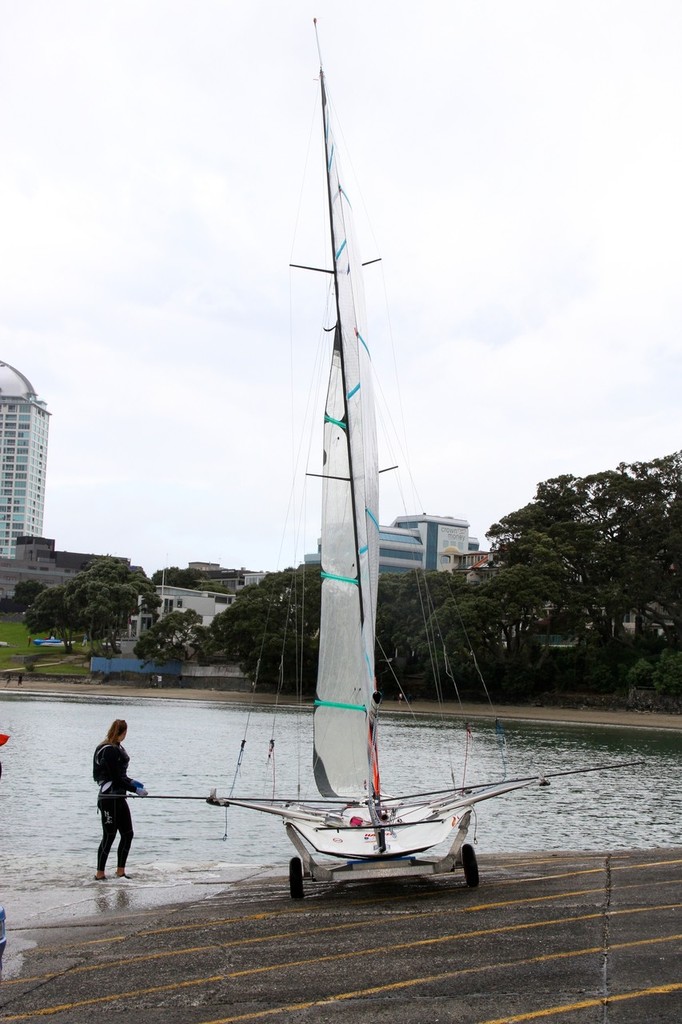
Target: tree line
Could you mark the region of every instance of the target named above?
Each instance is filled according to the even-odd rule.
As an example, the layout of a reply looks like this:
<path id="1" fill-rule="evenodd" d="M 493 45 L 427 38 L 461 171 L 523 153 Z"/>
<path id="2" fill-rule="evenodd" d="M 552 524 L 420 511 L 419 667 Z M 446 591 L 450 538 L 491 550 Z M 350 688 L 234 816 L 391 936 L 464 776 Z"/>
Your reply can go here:
<path id="1" fill-rule="evenodd" d="M 377 682 L 387 695 L 432 693 L 435 685 L 446 696 L 480 694 L 482 680 L 494 696 L 524 700 L 547 691 L 621 692 L 632 685 L 654 687 L 663 693 L 682 694 L 682 452 L 646 463 L 620 464 L 617 468 L 581 478 L 565 474 L 539 484 L 533 501 L 490 527 L 491 561 L 473 583 L 463 574 L 415 571 L 380 576 L 377 619 Z M 138 640 L 135 651 L 142 660 L 161 662 L 170 658 L 238 662 L 249 677 L 304 694 L 313 693 L 318 648 L 320 587 L 319 569 L 308 567 L 269 574 L 259 585 L 245 588 L 235 603 L 205 627 L 195 612 L 175 612 L 162 618 Z M 31 629 L 54 628 L 65 641 L 75 630 L 86 629 L 93 640 L 110 644 L 139 601 L 154 614 L 159 602 L 152 581 L 110 558 L 97 562 L 64 586 L 40 593 L 26 614 Z M 183 570 L 164 570 L 168 585 L 189 585 L 189 576 L 171 584 Z"/>

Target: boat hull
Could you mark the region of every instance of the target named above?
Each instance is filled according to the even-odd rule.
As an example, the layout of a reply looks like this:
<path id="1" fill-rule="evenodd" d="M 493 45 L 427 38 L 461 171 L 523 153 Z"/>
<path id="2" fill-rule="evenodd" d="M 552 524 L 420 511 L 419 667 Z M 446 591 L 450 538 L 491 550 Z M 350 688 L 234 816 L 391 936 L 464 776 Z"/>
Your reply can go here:
<path id="1" fill-rule="evenodd" d="M 354 824 L 340 824 L 336 827 L 328 824 L 316 824 L 293 817 L 284 823 L 293 826 L 301 837 L 318 853 L 346 859 L 383 859 L 398 858 L 425 851 L 448 839 L 453 830 L 457 828 L 461 820 L 461 813 L 440 814 L 428 821 L 424 820 L 425 807 L 403 808 L 396 819 L 379 827 L 364 819 Z M 351 813 L 343 815 L 349 821 L 361 815 Z M 366 806 L 352 810 L 367 811 Z"/>

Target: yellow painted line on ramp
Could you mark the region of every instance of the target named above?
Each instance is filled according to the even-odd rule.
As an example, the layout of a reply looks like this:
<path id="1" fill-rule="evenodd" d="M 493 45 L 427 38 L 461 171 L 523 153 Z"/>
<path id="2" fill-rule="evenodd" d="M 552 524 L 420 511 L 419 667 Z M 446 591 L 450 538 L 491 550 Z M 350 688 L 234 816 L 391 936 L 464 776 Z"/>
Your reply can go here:
<path id="1" fill-rule="evenodd" d="M 150 959 L 156 956 L 180 955 L 185 952 L 205 951 L 215 948 L 229 948 L 242 945 L 265 943 L 293 937 L 310 936 L 376 926 L 374 921 L 367 919 L 279 933 L 271 933 L 232 941 L 228 943 L 213 943 L 200 947 L 193 947 L 161 954 L 143 954 L 129 958 L 131 963 Z M 563 892 L 547 897 L 532 897 L 527 899 L 504 901 L 461 908 L 462 914 L 513 905 L 517 906 L 551 899 L 555 900 L 604 892 L 599 888 Z M 279 912 L 275 915 L 266 913 L 212 921 L 207 924 L 198 924 L 194 926 L 175 926 L 136 933 L 142 938 L 198 928 L 215 927 L 228 924 L 241 924 L 246 921 L 253 922 L 280 916 Z M 417 919 L 423 920 L 451 912 L 449 907 L 447 911 L 435 910 L 398 914 L 389 919 L 388 924 L 398 924 Z M 3 986 L 50 978 L 62 971 L 48 974 L 22 977 L 4 981 Z M 79 947 L 80 943 L 70 943 L 60 947 L 38 947 L 27 952 L 48 952 L 55 949 L 62 950 Z M 73 972 L 80 971 L 97 970 L 107 966 L 115 966 L 124 961 L 111 961 L 106 964 L 72 968 Z M 91 940 L 92 945 L 109 940 Z M 121 941 L 121 936 L 110 941 Z M 128 936 L 128 942 L 136 936 Z"/>
<path id="2" fill-rule="evenodd" d="M 223 982 L 285 969 L 307 967 L 369 955 L 389 954 L 399 950 L 425 946 L 454 939 L 479 937 L 481 933 L 462 935 L 441 937 L 322 956 L 314 958 L 239 970 L 232 972 L 158 986 L 130 990 L 57 1005 L 23 1013 L 4 1016 L 3 1022 L 19 1021 L 112 1002 L 119 1000 L 172 992 L 207 984 Z M 601 955 L 604 951 L 602 945 L 577 950 L 561 951 L 518 960 L 488 964 L 393 982 L 371 988 L 333 995 L 320 1000 L 288 1005 L 202 1023 L 207 1024 L 225 1024 L 337 1002 L 441 981 L 460 976 L 578 957 L 588 955 Z M 610 945 L 610 951 L 652 945 L 682 940 L 681 934 L 658 937 Z M 505 928 L 497 931 L 514 931 L 524 928 L 539 927 L 552 921 Z M 571 920 L 581 920 L 599 915 L 585 915 Z M 494 1024 L 503 1024 L 503 1020 Z"/>
<path id="3" fill-rule="evenodd" d="M 114 1002 L 120 999 L 126 999 L 180 990 L 186 988 L 225 980 L 225 975 L 215 975 L 217 976 L 139 989 L 61 1004 L 24 1013 L 4 1016 L 2 1021 L 12 1021 L 25 1020 L 35 1017 L 47 1016 L 62 1012 L 71 1011 L 82 1007 L 100 1005 Z"/>
<path id="4" fill-rule="evenodd" d="M 521 1022 L 535 1020 L 584 1009 L 599 1007 L 606 1007 L 619 1002 L 635 999 L 640 999 L 657 995 L 668 995 L 682 990 L 682 983 L 673 983 L 665 985 L 602 997 L 598 997 L 574 1003 L 557 1006 L 521 1014 L 492 1019 L 479 1023 L 483 1024 L 517 1024 Z"/>
<path id="5" fill-rule="evenodd" d="M 239 971 L 224 977 L 229 977 L 270 971 L 276 968 L 307 965 L 361 956 L 453 942 L 475 938 L 483 938 L 553 926 L 600 919 L 605 915 L 603 910 L 590 913 L 519 923 L 497 927 L 452 933 L 399 943 L 390 943 L 378 947 L 357 949 L 349 952 L 330 954 L 305 960 L 281 963 Z M 209 944 L 147 954 L 137 954 L 103 963 L 78 966 L 68 969 L 71 975 L 89 973 L 124 967 L 133 968 L 141 963 L 222 949 L 230 949 L 253 944 L 278 942 L 307 935 L 344 931 L 354 927 L 353 922 L 340 925 L 328 926 L 303 932 L 299 930 Z M 682 902 L 648 907 L 625 908 L 607 911 L 610 917 L 682 908 Z M 65 973 L 61 971 L 40 975 L 11 979 L 3 983 L 3 987 L 47 980 Z M 655 942 L 655 938 L 641 941 Z M 620 948 L 624 948 L 629 944 L 621 944 Z"/>

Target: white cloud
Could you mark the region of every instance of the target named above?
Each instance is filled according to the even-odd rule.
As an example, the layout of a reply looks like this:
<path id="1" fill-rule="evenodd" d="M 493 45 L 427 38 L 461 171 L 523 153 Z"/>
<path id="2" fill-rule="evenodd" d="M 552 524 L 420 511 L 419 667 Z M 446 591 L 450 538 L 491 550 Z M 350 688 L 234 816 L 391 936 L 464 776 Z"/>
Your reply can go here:
<path id="1" fill-rule="evenodd" d="M 404 484 L 418 511 L 465 515 L 480 538 L 492 522 L 532 499 L 536 483 L 562 472 L 587 473 L 678 449 L 682 253 L 682 140 L 680 126 L 682 8 L 672 2 L 443 2 L 308 3 L 132 2 L 26 0 L 7 11 L 0 46 L 2 160 L 0 164 L 0 356 L 27 375 L 52 412 L 45 531 L 60 547 L 126 554 L 149 570 L 198 558 L 269 569 L 293 560 L 280 546 L 294 460 L 290 409 L 300 427 L 310 379 L 325 379 L 313 366 L 325 305 L 317 275 L 293 274 L 290 297 L 288 262 L 325 263 L 313 14 L 317 14 L 330 89 L 342 131 L 365 258 L 382 255 L 382 266 L 367 272 L 375 360 L 396 424 L 405 419 L 416 492 Z M 397 481 L 386 478 L 385 521 L 404 511 Z M 313 509 L 297 554 L 313 546 L 318 532 Z M 402 412 L 392 380 L 393 343 L 402 381 Z M 393 341 L 382 314 L 386 288 Z"/>

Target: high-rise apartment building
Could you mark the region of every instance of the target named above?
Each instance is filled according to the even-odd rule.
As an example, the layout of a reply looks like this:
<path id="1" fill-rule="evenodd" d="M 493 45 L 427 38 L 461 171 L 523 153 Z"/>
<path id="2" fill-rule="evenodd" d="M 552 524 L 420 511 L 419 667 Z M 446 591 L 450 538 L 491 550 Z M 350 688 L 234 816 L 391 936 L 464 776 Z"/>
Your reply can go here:
<path id="1" fill-rule="evenodd" d="M 15 558 L 17 536 L 42 537 L 43 525 L 49 418 L 45 402 L 39 400 L 33 386 L 23 374 L 8 364 L 0 361 L 0 447 L 1 451 L 0 484 L 0 557 Z"/>

